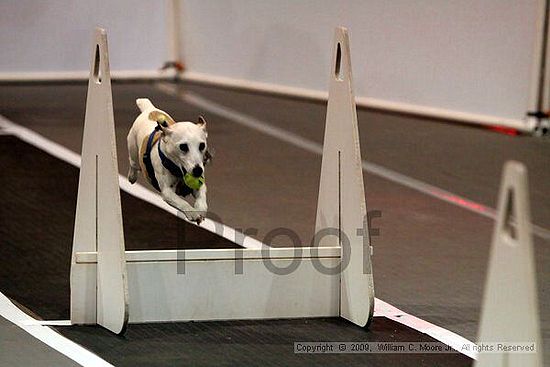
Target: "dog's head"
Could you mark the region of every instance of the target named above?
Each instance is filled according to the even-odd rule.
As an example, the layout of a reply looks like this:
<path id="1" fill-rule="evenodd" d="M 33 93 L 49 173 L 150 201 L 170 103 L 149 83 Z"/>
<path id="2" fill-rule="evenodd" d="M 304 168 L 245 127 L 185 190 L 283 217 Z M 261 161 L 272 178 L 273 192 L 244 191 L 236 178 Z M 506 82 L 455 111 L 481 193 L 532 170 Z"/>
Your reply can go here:
<path id="1" fill-rule="evenodd" d="M 172 160 L 194 176 L 199 177 L 203 175 L 205 164 L 209 161 L 211 157 L 208 151 L 207 139 L 206 120 L 200 115 L 197 123 L 186 121 L 176 123 L 168 115 L 158 116 L 159 111 L 152 111 L 149 117 L 151 120 L 156 121 L 162 133 L 162 150 Z"/>

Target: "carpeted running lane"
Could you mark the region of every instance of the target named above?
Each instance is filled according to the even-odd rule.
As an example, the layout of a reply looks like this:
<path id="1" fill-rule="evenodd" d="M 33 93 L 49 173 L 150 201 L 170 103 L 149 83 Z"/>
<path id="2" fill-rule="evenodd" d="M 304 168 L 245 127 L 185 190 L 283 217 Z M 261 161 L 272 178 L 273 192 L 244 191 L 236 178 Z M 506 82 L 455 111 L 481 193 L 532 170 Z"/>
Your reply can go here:
<path id="1" fill-rule="evenodd" d="M 0 196 L 0 257 L 2 261 L 0 268 L 0 291 L 28 308 L 44 319 L 67 319 L 69 315 L 69 278 L 72 240 L 78 184 L 79 169 L 47 154 L 11 136 L 0 136 L 0 186 L 2 190 Z M 175 216 L 121 191 L 125 241 L 127 250 L 194 248 L 234 248 L 239 246 L 219 236 L 179 219 Z"/>
<path id="2" fill-rule="evenodd" d="M 435 342 L 433 338 L 385 318 L 376 318 L 368 331 L 338 318 L 319 318 L 321 319 L 267 320 L 140 324 L 130 324 L 125 337 L 118 337 L 97 326 L 77 326 L 56 328 L 65 336 L 89 349 L 116 366 L 168 366 L 181 365 L 210 366 L 259 365 L 264 366 L 287 365 L 305 366 L 321 364 L 355 366 L 470 366 L 471 359 L 458 353 L 442 354 L 293 354 L 294 341 Z M 78 183 L 78 169 L 47 154 L 11 136 L 0 136 L 0 184 L 2 188 L 0 212 L 0 291 L 40 319 L 67 319 L 69 315 L 69 273 L 74 216 Z M 234 243 L 183 221 L 170 214 L 126 193 L 121 192 L 127 250 L 148 249 L 200 248 L 236 248 Z"/>
<path id="3" fill-rule="evenodd" d="M 283 320 L 259 320 L 146 324 L 131 324 L 124 338 L 114 336 L 103 328 L 87 326 L 57 328 L 61 333 L 92 351 L 117 366 L 300 366 L 430 366 L 468 366 L 472 364 L 469 358 L 458 353 L 440 354 L 294 354 L 294 343 L 306 341 L 316 342 L 323 341 L 392 342 L 434 342 L 435 340 L 414 330 L 383 317 L 376 317 L 368 331 L 339 318 L 326 318 Z"/>

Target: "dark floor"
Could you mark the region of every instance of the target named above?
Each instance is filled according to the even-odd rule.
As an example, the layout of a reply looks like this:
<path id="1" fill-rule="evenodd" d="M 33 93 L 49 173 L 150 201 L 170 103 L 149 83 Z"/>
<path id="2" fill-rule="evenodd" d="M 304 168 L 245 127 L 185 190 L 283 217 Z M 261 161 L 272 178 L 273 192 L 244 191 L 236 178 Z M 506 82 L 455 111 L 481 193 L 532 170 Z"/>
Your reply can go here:
<path id="1" fill-rule="evenodd" d="M 468 366 L 472 364 L 469 358 L 458 353 L 442 354 L 294 354 L 294 342 L 343 341 L 370 342 L 386 341 L 391 342 L 435 342 L 432 338 L 383 317 L 376 317 L 368 332 L 339 318 L 283 320 L 204 322 L 130 325 L 124 338 L 117 338 L 101 327 L 68 327 L 58 328 L 62 334 L 91 350 L 116 366 L 297 366 Z"/>
<path id="2" fill-rule="evenodd" d="M 368 211 L 381 210 L 382 217 L 373 221 L 373 226 L 379 228 L 381 234 L 373 238 L 375 288 L 378 297 L 414 315 L 455 332 L 471 340 L 475 340 L 493 222 L 486 218 L 371 174 L 365 174 Z M 113 93 L 120 173 L 125 174 L 127 168 L 125 136 L 137 113 L 135 98 L 146 96 L 178 120 L 195 120 L 200 113 L 208 118 L 209 144 L 216 150 L 213 165 L 207 169 L 209 208 L 227 224 L 240 229 L 257 228 L 260 240 L 271 230 L 278 227 L 290 228 L 298 234 L 304 244 L 308 244 L 313 232 L 321 157 L 237 124 L 226 117 L 207 113 L 162 92 L 152 84 L 113 84 Z M 524 162 L 529 169 L 533 221 L 540 226 L 550 228 L 549 166 L 550 142 L 525 136 L 513 137 L 470 127 L 360 109 L 358 113 L 363 159 L 370 161 L 492 207 L 495 201 L 503 162 L 512 158 Z M 80 152 L 85 103 L 86 85 L 64 85 L 0 86 L 0 114 L 17 123 L 26 126 L 75 151 Z M 325 109 L 323 104 L 187 84 L 184 89 L 322 144 Z M 535 247 L 542 329 L 549 360 L 550 343 L 550 241 L 535 237 Z M 135 230 L 125 226 L 126 235 Z"/>
<path id="3" fill-rule="evenodd" d="M 47 154 L 11 136 L 0 136 L 0 168 L 9 174 L 0 176 L 1 200 L 0 211 L 0 257 L 5 265 L 0 267 L 0 290 L 7 296 L 24 305 L 44 319 L 69 319 L 69 277 L 72 240 L 78 183 L 78 169 Z M 236 248 L 236 244 L 178 218 L 122 191 L 121 196 L 126 245 L 127 250 L 194 248 Z"/>
<path id="4" fill-rule="evenodd" d="M 378 366 L 430 366 L 444 364 L 448 366 L 470 366 L 472 360 L 461 354 L 347 354 L 309 355 L 293 354 L 293 343 L 302 341 L 391 342 L 437 342 L 434 339 L 389 319 L 377 316 L 368 331 L 338 318 L 250 321 L 163 323 L 130 325 L 126 334 L 121 338 L 98 326 L 57 327 L 62 334 L 117 366 L 172 366 L 176 365 L 219 366 L 255 365 L 270 366 L 290 365 L 301 366 L 317 365 Z M 37 318 L 49 320 L 69 318 L 69 277 L 71 250 L 70 246 L 78 177 L 77 169 L 11 136 L 0 136 L 0 166 L 11 174 L 0 176 L 2 191 L 0 215 L 0 258 L 4 259 L 0 272 L 0 288 L 4 294 L 25 307 Z M 232 243 L 122 192 L 122 200 L 126 241 L 133 244 L 127 249 L 235 247 Z M 14 334 L 2 344 L 2 351 L 11 357 L 5 361 L 35 360 L 46 347 L 15 326 L 0 319 L 0 335 L 14 329 L 24 335 Z M 70 362 L 66 358 L 51 351 L 44 356 L 52 366 Z M 16 342 L 25 343 L 30 339 L 35 343 L 24 347 L 26 358 L 20 358 L 19 354 L 9 354 Z"/>
<path id="5" fill-rule="evenodd" d="M 490 207 L 495 207 L 502 166 L 508 160 L 513 159 L 523 162 L 530 172 L 530 188 L 533 222 L 546 228 L 550 228 L 550 199 L 548 194 L 550 179 L 550 140 L 533 138 L 529 136 L 508 136 L 486 129 L 465 125 L 449 124 L 437 120 L 363 109 L 358 109 L 358 118 L 363 159 L 452 192 Z M 211 100 L 322 144 L 325 118 L 325 104 L 286 98 L 277 98 L 263 94 L 255 94 L 198 85 L 189 85 L 181 89 L 192 91 Z"/>

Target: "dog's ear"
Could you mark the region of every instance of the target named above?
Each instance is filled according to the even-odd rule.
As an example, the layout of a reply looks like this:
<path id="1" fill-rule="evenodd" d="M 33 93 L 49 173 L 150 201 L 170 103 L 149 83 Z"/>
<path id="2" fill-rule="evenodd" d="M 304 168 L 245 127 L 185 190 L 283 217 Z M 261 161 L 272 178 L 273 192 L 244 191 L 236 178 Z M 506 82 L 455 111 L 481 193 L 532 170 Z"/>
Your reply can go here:
<path id="1" fill-rule="evenodd" d="M 211 162 L 213 156 L 212 155 L 209 150 L 206 150 L 203 157 L 203 165 L 206 165 Z"/>
<path id="2" fill-rule="evenodd" d="M 204 129 L 206 129 L 206 120 L 201 114 L 198 118 L 197 125 Z"/>
<path id="3" fill-rule="evenodd" d="M 168 115 L 160 111 L 152 111 L 149 115 L 149 119 L 153 121 L 156 121 L 158 126 L 162 132 L 167 133 L 171 132 L 170 127 L 171 125 L 175 124 L 175 121 Z"/>

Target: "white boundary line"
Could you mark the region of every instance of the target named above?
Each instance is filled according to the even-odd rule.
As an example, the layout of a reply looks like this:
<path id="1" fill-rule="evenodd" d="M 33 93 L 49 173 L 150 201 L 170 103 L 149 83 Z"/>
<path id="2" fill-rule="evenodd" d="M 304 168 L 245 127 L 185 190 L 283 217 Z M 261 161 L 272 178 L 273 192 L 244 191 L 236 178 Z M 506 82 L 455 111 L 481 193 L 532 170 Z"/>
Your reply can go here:
<path id="1" fill-rule="evenodd" d="M 523 119 L 510 118 L 449 109 L 408 103 L 376 98 L 361 96 L 355 96 L 357 106 L 427 117 L 448 120 L 454 122 L 461 122 L 476 125 L 503 126 L 512 128 L 526 132 L 532 132 L 534 125 Z M 181 80 L 216 86 L 223 86 L 252 92 L 256 91 L 278 95 L 303 98 L 320 101 L 327 101 L 328 97 L 327 91 L 318 90 L 256 81 L 243 79 L 239 79 L 204 73 L 188 70 L 178 75 Z"/>
<path id="2" fill-rule="evenodd" d="M 90 367 L 107 367 L 112 365 L 96 355 L 47 326 L 36 323 L 37 321 L 22 311 L 15 305 L 4 295 L 0 292 L 0 315 L 6 319 L 49 346 L 76 362 L 83 366 Z M 9 351 L 3 351 L 4 353 Z"/>
<path id="3" fill-rule="evenodd" d="M 435 339 L 440 341 L 451 347 L 457 351 L 473 359 L 477 359 L 478 354 L 472 347 L 474 343 L 463 337 L 448 330 L 430 323 L 407 313 L 377 298 L 375 300 L 375 304 L 374 317 L 382 316 L 392 320 L 428 335 Z M 468 345 L 468 349 L 463 347 Z"/>
<path id="4" fill-rule="evenodd" d="M 44 326 L 72 326 L 72 324 L 70 320 L 39 320 L 30 318 L 32 319 L 28 320 L 27 320 L 23 322 L 24 325 L 29 326 L 43 325 Z"/>
<path id="5" fill-rule="evenodd" d="M 153 79 L 162 80 L 177 77 L 181 80 L 209 85 L 230 87 L 247 91 L 256 91 L 278 95 L 310 99 L 320 101 L 327 101 L 328 93 L 324 91 L 242 79 L 238 79 L 188 70 L 177 74 L 172 71 L 144 70 L 116 70 L 111 72 L 112 79 L 122 80 L 133 79 Z M 356 102 L 358 106 L 419 116 L 448 120 L 454 122 L 466 123 L 476 125 L 501 126 L 513 128 L 525 132 L 532 132 L 535 125 L 530 119 L 517 119 L 448 109 L 444 108 L 400 102 L 370 97 L 356 96 Z M 0 82 L 18 82 L 41 81 L 45 82 L 66 81 L 87 81 L 89 77 L 89 70 L 80 70 L 78 71 L 27 72 L 0 72 Z"/>
<path id="6" fill-rule="evenodd" d="M 156 88 L 163 92 L 216 115 L 226 118 L 243 126 L 253 129 L 276 139 L 318 155 L 322 155 L 322 144 L 313 141 L 253 117 L 219 104 L 189 91 L 182 92 L 178 90 L 177 86 L 164 83 L 157 83 Z M 496 210 L 455 194 L 451 192 L 421 181 L 368 161 L 362 161 L 363 170 L 367 172 L 407 187 L 448 203 L 494 220 L 496 219 Z M 543 239 L 550 240 L 550 230 L 537 225 L 531 224 L 533 234 Z"/>
<path id="7" fill-rule="evenodd" d="M 472 352 L 462 350 L 462 346 L 467 343 L 472 344 L 472 342 L 455 333 L 408 314 L 379 299 L 375 299 L 375 316 L 382 317 L 386 317 L 420 332 L 424 333 L 452 347 L 458 351 L 472 358 L 476 358 L 476 354 Z M 59 159 L 77 167 L 80 167 L 80 156 L 72 151 L 58 144 L 29 129 L 8 120 L 0 114 L 0 128 L 8 131 L 22 140 L 37 148 L 38 148 Z M 156 194 L 142 186 L 135 184 L 130 186 L 129 182 L 123 176 L 119 175 L 119 179 L 122 189 L 132 195 L 171 213 L 177 216 L 177 210 L 167 204 Z M 250 246 L 246 247 L 258 248 L 257 245 L 261 248 L 263 244 L 259 241 L 250 237 L 246 237 Z M 231 234 L 235 235 L 235 230 L 224 225 L 224 237 Z M 0 316 L 9 311 L 0 302 Z M 28 327 L 24 329 L 34 336 L 33 330 Z M 221 224 L 211 221 L 210 226 L 215 226 Z M 1 297 L 4 297 L 0 292 Z"/>
<path id="8" fill-rule="evenodd" d="M 68 81 L 87 81 L 89 78 L 89 70 L 79 70 L 77 71 L 62 71 L 30 72 L 0 72 L 0 82 L 23 82 L 45 82 Z M 159 80 L 166 79 L 171 79 L 175 77 L 174 71 L 152 70 L 117 70 L 111 72 L 111 78 L 117 80 L 126 80 L 155 79 Z"/>

